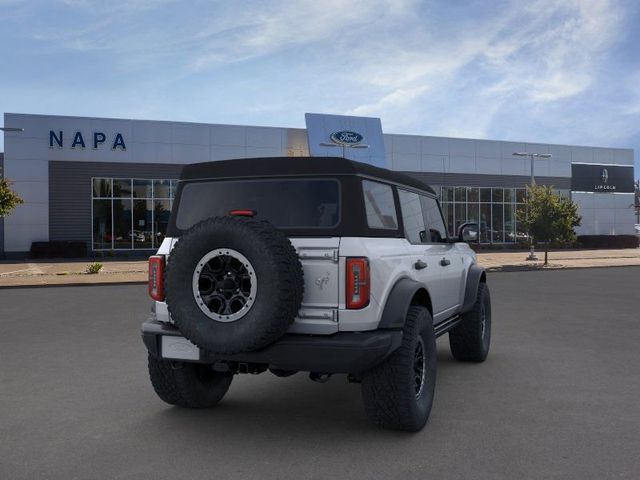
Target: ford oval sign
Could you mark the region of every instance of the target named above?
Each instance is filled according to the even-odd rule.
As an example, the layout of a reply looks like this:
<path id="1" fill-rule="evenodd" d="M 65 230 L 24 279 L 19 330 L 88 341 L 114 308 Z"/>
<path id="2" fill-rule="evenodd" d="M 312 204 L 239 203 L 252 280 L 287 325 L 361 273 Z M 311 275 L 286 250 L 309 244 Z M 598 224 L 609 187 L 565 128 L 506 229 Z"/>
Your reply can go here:
<path id="1" fill-rule="evenodd" d="M 345 130 L 332 133 L 330 136 L 331 141 L 336 144 L 341 145 L 356 145 L 362 142 L 364 137 L 360 134 L 356 132 L 350 131 Z"/>

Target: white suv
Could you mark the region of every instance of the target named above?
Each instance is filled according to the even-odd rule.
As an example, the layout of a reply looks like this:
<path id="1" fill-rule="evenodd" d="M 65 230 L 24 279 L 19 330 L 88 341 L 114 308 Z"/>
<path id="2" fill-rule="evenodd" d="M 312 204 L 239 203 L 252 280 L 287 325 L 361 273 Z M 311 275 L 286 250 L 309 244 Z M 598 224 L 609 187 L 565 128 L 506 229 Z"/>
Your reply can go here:
<path id="1" fill-rule="evenodd" d="M 449 239 L 435 192 L 422 182 L 399 173 L 340 158 L 295 158 L 245 159 L 194 164 L 183 168 L 167 233 L 161 248 L 149 261 L 149 292 L 154 301 L 152 318 L 142 325 L 143 340 L 148 350 L 151 381 L 159 397 L 170 404 L 194 408 L 212 407 L 226 394 L 234 374 L 270 372 L 282 377 L 306 370 L 314 381 L 326 381 L 334 373 L 348 374 L 349 381 L 361 384 L 366 413 L 373 422 L 383 427 L 414 431 L 423 428 L 432 407 L 436 375 L 436 337 L 448 332 L 453 356 L 460 360 L 480 362 L 486 358 L 490 344 L 491 306 L 485 271 L 476 264 L 476 256 L 465 242 L 476 232 L 462 228 L 458 240 Z"/>

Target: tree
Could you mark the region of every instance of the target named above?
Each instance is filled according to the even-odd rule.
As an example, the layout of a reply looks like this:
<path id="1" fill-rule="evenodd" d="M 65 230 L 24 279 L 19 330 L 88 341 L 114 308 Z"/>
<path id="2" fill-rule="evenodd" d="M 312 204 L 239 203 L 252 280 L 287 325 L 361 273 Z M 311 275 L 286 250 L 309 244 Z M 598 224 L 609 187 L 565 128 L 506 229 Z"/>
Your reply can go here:
<path id="1" fill-rule="evenodd" d="M 22 199 L 11 189 L 11 182 L 6 179 L 0 179 L 0 217 L 6 216 L 18 205 L 24 203 Z"/>
<path id="2" fill-rule="evenodd" d="M 569 199 L 560 195 L 550 186 L 541 186 L 535 185 L 528 188 L 526 214 L 522 215 L 523 225 L 535 244 L 543 242 L 545 251 L 544 265 L 548 265 L 548 252 L 551 242 L 562 242 L 567 243 L 575 241 L 575 235 L 574 228 L 580 225 L 582 219 L 578 214 L 578 205 Z"/>

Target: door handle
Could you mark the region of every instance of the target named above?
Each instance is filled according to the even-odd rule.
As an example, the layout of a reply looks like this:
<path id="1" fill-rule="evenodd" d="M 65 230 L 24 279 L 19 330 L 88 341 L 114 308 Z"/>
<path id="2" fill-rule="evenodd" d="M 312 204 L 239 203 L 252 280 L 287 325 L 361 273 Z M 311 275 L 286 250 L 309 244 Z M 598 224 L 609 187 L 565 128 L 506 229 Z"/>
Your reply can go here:
<path id="1" fill-rule="evenodd" d="M 440 260 L 441 267 L 442 266 L 447 266 L 451 264 L 450 260 L 444 257 Z"/>
<path id="2" fill-rule="evenodd" d="M 414 268 L 417 270 L 419 270 L 423 269 L 427 267 L 427 263 L 421 260 L 417 260 L 414 264 Z"/>

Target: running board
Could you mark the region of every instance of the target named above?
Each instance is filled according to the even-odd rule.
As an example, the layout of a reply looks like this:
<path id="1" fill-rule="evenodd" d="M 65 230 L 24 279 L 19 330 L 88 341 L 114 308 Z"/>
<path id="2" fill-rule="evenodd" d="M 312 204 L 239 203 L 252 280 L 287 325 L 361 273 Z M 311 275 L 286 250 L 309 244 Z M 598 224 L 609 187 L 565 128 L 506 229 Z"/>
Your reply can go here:
<path id="1" fill-rule="evenodd" d="M 457 315 L 437 324 L 434 328 L 436 337 L 438 337 L 446 333 L 452 329 L 460 323 L 463 319 L 462 315 Z"/>

